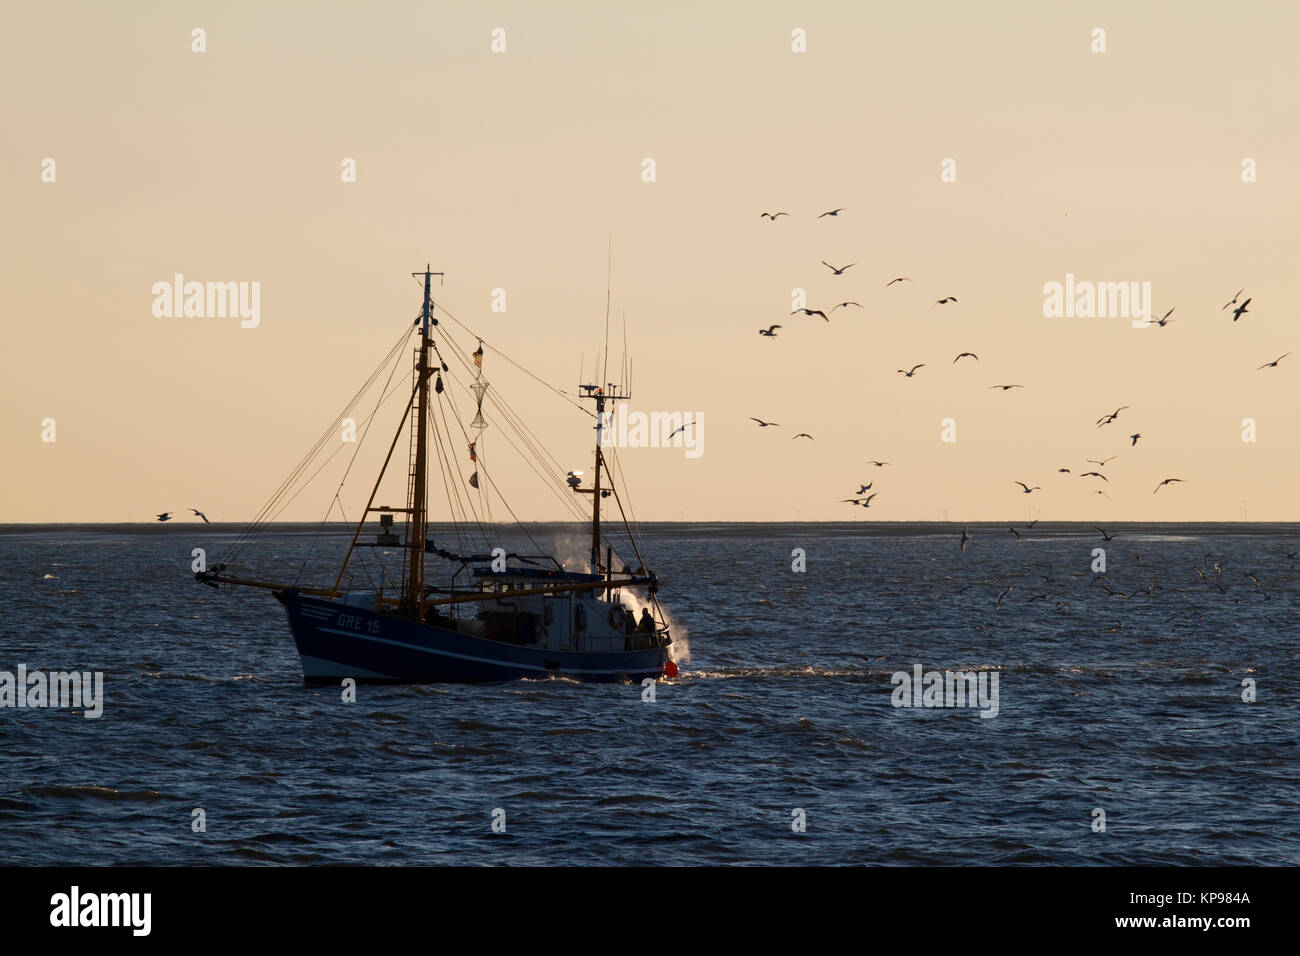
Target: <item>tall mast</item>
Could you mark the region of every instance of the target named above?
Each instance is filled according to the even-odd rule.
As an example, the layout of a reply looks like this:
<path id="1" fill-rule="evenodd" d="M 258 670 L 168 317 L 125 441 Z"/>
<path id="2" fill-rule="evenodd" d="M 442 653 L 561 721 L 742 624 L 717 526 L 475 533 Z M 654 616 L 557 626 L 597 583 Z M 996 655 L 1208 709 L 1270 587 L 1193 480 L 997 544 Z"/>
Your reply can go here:
<path id="1" fill-rule="evenodd" d="M 602 497 L 610 492 L 602 489 L 601 481 L 604 462 L 602 450 L 606 420 L 606 402 L 610 404 L 611 410 L 615 401 L 631 399 L 630 392 L 623 392 L 618 385 L 608 383 L 602 387 L 590 384 L 583 384 L 579 387 L 586 393 L 583 397 L 593 399 L 596 404 L 596 437 L 593 488 L 579 488 L 579 478 L 570 478 L 570 485 L 576 493 L 592 495 L 592 537 L 590 557 L 590 567 L 593 573 L 601 570 L 600 553 L 600 504 Z"/>
<path id="2" fill-rule="evenodd" d="M 431 282 L 432 273 L 426 264 L 421 321 L 421 338 L 416 358 L 417 383 L 414 392 L 416 422 L 415 459 L 411 480 L 413 484 L 410 521 L 410 560 L 407 587 L 407 597 L 412 616 L 420 619 L 424 594 L 424 563 L 427 533 L 426 472 L 427 429 L 430 396 L 428 352 L 431 344 L 430 329 L 438 321 L 432 317 Z M 421 273 L 412 273 L 418 278 Z"/>

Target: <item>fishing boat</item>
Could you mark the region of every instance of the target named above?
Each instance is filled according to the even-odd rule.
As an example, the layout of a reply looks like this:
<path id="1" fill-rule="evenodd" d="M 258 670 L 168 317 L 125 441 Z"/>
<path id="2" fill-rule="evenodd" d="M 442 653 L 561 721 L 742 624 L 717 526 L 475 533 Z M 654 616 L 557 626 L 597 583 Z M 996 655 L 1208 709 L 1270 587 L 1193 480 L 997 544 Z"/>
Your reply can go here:
<path id="1" fill-rule="evenodd" d="M 235 560 L 296 494 L 297 483 L 288 479 L 233 547 L 232 558 L 196 571 L 196 580 L 209 586 L 267 588 L 283 606 L 308 685 L 352 679 L 361 682 L 491 682 L 556 676 L 581 681 L 638 681 L 677 674 L 669 625 L 658 600 L 659 580 L 646 564 L 617 479 L 606 456 L 606 430 L 614 402 L 630 399 L 630 391 L 615 383 L 584 384 L 566 400 L 595 421 L 594 465 L 589 487 L 579 471 L 562 471 L 504 400 L 495 405 L 502 421 L 523 436 L 522 446 L 550 471 L 549 480 L 591 528 L 586 567 L 567 567 L 551 552 L 523 553 L 495 545 L 481 518 L 499 489 L 483 452 L 484 402 L 497 396 L 483 377 L 484 341 L 470 354 L 454 339 L 445 318 L 461 324 L 433 299 L 433 278 L 444 276 L 427 269 L 411 274 L 423 283 L 423 300 L 419 316 L 389 354 L 389 362 L 418 330 L 413 363 L 413 385 L 391 444 L 333 581 L 308 586 L 251 575 Z M 480 534 L 436 542 L 430 535 L 429 475 L 440 476 L 447 492 L 449 525 L 471 524 Z M 410 442 L 405 506 L 375 505 L 383 481 L 403 434 Z M 477 412 L 465 431 L 452 393 L 454 384 Z M 612 497 L 621 522 L 602 520 L 602 503 Z M 356 398 L 325 432 L 329 436 L 358 406 Z M 349 572 L 359 562 L 367 565 L 364 589 Z M 460 382 L 446 359 L 460 359 L 467 376 Z M 465 462 L 453 450 L 473 432 Z M 377 515 L 376 542 L 361 540 Z M 616 527 L 625 561 L 616 556 L 611 526 Z M 294 473 L 304 475 L 313 459 L 310 454 Z M 393 517 L 404 518 L 404 533 L 397 535 Z M 329 443 L 321 440 L 312 454 L 318 456 Z M 474 469 L 466 480 L 461 467 Z"/>

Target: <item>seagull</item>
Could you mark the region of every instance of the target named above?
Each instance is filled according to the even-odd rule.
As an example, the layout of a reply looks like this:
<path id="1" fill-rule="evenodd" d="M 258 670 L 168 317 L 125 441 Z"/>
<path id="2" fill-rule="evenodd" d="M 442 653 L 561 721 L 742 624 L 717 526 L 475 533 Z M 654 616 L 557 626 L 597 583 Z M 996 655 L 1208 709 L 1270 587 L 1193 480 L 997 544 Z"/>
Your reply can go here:
<path id="1" fill-rule="evenodd" d="M 799 433 L 791 438 L 796 439 L 802 437 L 807 438 L 810 440 L 815 440 L 812 436 L 805 433 Z"/>
<path id="2" fill-rule="evenodd" d="M 850 268 L 857 263 L 851 263 L 841 268 L 838 268 L 824 261 L 821 263 L 831 269 L 834 275 L 841 275 L 849 268 Z"/>
<path id="3" fill-rule="evenodd" d="M 1240 317 L 1248 311 L 1247 308 L 1248 304 L 1252 301 L 1252 298 L 1247 298 L 1243 303 L 1233 310 L 1233 321 L 1236 322 Z"/>
<path id="4" fill-rule="evenodd" d="M 1115 460 L 1116 456 L 1111 456 L 1106 459 L 1098 461 L 1099 460 L 1086 460 L 1086 462 L 1098 465 L 1100 467 L 1104 467 L 1106 463 L 1111 460 Z"/>
<path id="5" fill-rule="evenodd" d="M 190 509 L 195 515 L 200 517 L 206 523 L 211 523 L 207 517 L 204 513 L 198 510 L 191 507 Z"/>
<path id="6" fill-rule="evenodd" d="M 1121 411 L 1126 409 L 1130 406 L 1121 406 L 1109 415 L 1105 415 L 1097 421 L 1098 428 L 1117 419 Z"/>
<path id="7" fill-rule="evenodd" d="M 947 296 L 938 300 L 933 304 L 937 305 L 942 304 L 946 304 L 950 302 L 956 303 L 958 301 L 955 297 L 951 296 Z"/>
<path id="8" fill-rule="evenodd" d="M 862 308 L 863 306 L 859 303 L 855 301 L 846 301 L 833 306 L 831 311 L 832 313 L 837 309 L 842 307 L 855 306 Z"/>
<path id="9" fill-rule="evenodd" d="M 860 495 L 864 494 L 872 488 L 874 482 L 869 483 L 860 485 L 858 493 Z"/>
<path id="10" fill-rule="evenodd" d="M 1228 307 L 1236 304 L 1239 296 L 1244 290 L 1244 288 L 1239 290 L 1234 296 L 1230 302 L 1225 304 L 1221 309 L 1221 311 L 1227 309 Z"/>
<path id="11" fill-rule="evenodd" d="M 751 416 L 751 420 L 752 420 L 758 423 L 760 427 L 765 427 L 774 426 L 780 427 L 778 423 L 767 422 L 757 418 Z"/>
<path id="12" fill-rule="evenodd" d="M 1079 477 L 1087 477 L 1092 476 L 1099 477 L 1108 482 L 1108 478 L 1104 475 L 1098 472 L 1093 471 L 1095 472 L 1083 473 Z"/>
<path id="13" fill-rule="evenodd" d="M 1185 481 L 1184 479 L 1172 478 L 1167 478 L 1158 484 L 1156 488 L 1153 492 L 1153 494 L 1157 493 L 1160 488 L 1161 487 L 1170 483 L 1177 482 L 1181 482 Z"/>
<path id="14" fill-rule="evenodd" d="M 680 432 L 683 432 L 685 428 L 692 426 L 697 423 L 693 421 L 684 424 L 672 432 L 668 437 L 670 439 Z"/>
<path id="15" fill-rule="evenodd" d="M 954 365 L 961 357 L 971 357 L 978 361 L 979 361 L 978 356 L 973 353 L 967 352 L 963 352 L 958 355 L 953 361 Z"/>
<path id="16" fill-rule="evenodd" d="M 924 367 L 925 362 L 912 367 L 911 371 L 905 371 L 901 369 L 897 370 L 899 373 L 903 374 L 907 377 L 913 377 L 915 371 L 921 367 Z"/>
<path id="17" fill-rule="evenodd" d="M 780 212 L 774 213 L 762 212 L 760 218 L 770 218 L 774 223 L 776 219 L 781 216 L 789 216 L 789 212 Z"/>
<path id="18" fill-rule="evenodd" d="M 1040 519 L 1036 518 L 1026 526 L 1027 529 L 1031 529 L 1037 524 Z"/>
<path id="19" fill-rule="evenodd" d="M 1000 389 L 1005 391 L 1014 388 L 1023 388 L 1023 385 L 1011 384 L 1013 385 L 997 385 L 988 387 L 990 390 L 995 389 Z"/>
<path id="20" fill-rule="evenodd" d="M 840 212 L 844 211 L 844 207 L 841 207 L 825 212 L 816 218 L 822 218 L 826 216 L 837 216 Z"/>
<path id="21" fill-rule="evenodd" d="M 801 309 L 798 309 L 791 313 L 791 315 L 799 314 L 801 312 L 810 316 L 819 315 L 829 323 L 829 318 L 825 312 L 820 310 L 814 310 L 806 308 Z"/>
<path id="22" fill-rule="evenodd" d="M 1136 433 L 1129 436 L 1132 442 L 1131 448 L 1135 446 L 1137 442 L 1142 436 L 1140 433 Z"/>
<path id="23" fill-rule="evenodd" d="M 1097 530 L 1105 541 L 1109 541 L 1113 540 L 1113 535 L 1109 534 L 1103 529 L 1097 526 L 1093 526 L 1094 530 Z"/>
<path id="24" fill-rule="evenodd" d="M 892 464 L 885 461 L 877 461 L 873 460 L 866 463 L 873 465 L 877 467 L 881 467 Z"/>
<path id="25" fill-rule="evenodd" d="M 1019 540 L 1021 536 L 1020 534 L 1014 527 L 1009 527 L 1008 530 Z"/>
<path id="26" fill-rule="evenodd" d="M 156 516 L 159 522 L 165 522 L 171 519 L 171 512 L 167 512 L 165 513 L 161 513 Z"/>
<path id="27" fill-rule="evenodd" d="M 1171 308 L 1162 318 L 1155 320 L 1155 324 L 1162 327 L 1166 326 L 1170 320 L 1169 317 L 1175 309 Z"/>
<path id="28" fill-rule="evenodd" d="M 1019 481 L 1013 481 L 1013 483 L 1020 485 L 1024 489 L 1024 493 L 1028 494 L 1035 490 L 1041 490 L 1041 487 L 1037 486 L 1031 488 L 1024 483 Z"/>
<path id="29" fill-rule="evenodd" d="M 1070 469 L 1066 468 L 1059 468 L 1057 473 L 1071 473 Z"/>
<path id="30" fill-rule="evenodd" d="M 1255 370 L 1261 370 L 1270 367 L 1277 367 L 1279 362 L 1286 357 L 1294 353 L 1288 352 L 1272 362 L 1260 366 Z"/>
<path id="31" fill-rule="evenodd" d="M 777 337 L 775 334 L 775 330 L 784 327 L 780 325 L 772 325 L 765 329 L 758 330 L 760 335 L 768 337 Z"/>
<path id="32" fill-rule="evenodd" d="M 1003 599 L 1014 589 L 1014 584 L 1006 588 L 999 596 L 995 605 L 995 609 L 1000 609 L 1001 604 Z"/>
<path id="33" fill-rule="evenodd" d="M 886 287 L 890 286 L 890 285 L 904 281 L 914 281 L 908 277 L 897 277 L 886 283 Z"/>
<path id="34" fill-rule="evenodd" d="M 970 538 L 968 532 L 968 528 L 964 528 L 962 533 L 961 542 L 961 550 L 963 553 L 966 549 L 966 545 Z"/>
<path id="35" fill-rule="evenodd" d="M 862 500 L 861 505 L 865 508 L 870 506 L 870 501 L 879 493 L 874 493 Z"/>
<path id="36" fill-rule="evenodd" d="M 1110 496 L 1103 490 L 1099 489 L 1091 493 L 1093 494 L 1106 496 L 1109 500 Z"/>
<path id="37" fill-rule="evenodd" d="M 1255 585 L 1260 586 L 1261 583 L 1255 573 L 1249 572 L 1244 574 L 1244 576 L 1251 580 Z"/>

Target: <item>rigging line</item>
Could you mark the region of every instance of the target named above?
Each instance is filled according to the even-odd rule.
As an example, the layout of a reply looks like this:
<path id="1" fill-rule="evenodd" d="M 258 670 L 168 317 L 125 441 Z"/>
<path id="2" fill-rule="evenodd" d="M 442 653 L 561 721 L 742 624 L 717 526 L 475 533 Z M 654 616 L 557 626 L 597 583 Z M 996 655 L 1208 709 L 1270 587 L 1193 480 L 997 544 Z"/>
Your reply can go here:
<path id="1" fill-rule="evenodd" d="M 401 340 L 394 347 L 340 413 L 322 434 L 313 447 L 293 471 L 259 513 L 254 522 L 255 527 L 274 507 L 278 500 L 283 496 L 323 447 L 325 443 L 377 378 L 379 374 L 401 346 Z"/>
<path id="2" fill-rule="evenodd" d="M 537 436 L 522 421 L 501 395 L 499 390 L 489 386 L 486 393 L 502 413 L 504 419 L 528 448 L 542 469 L 553 468 L 553 474 L 548 478 L 533 468 L 534 472 L 546 482 L 562 483 L 566 470 L 550 454 Z M 470 371 L 469 363 L 448 336 L 448 343 L 452 351 L 466 371 Z M 455 374 L 448 371 L 447 376 L 456 386 L 468 389 Z M 575 507 L 575 513 L 580 521 L 584 519 L 580 509 Z M 510 442 L 511 446 L 519 453 L 519 448 Z M 527 463 L 527 457 L 520 453 L 522 459 Z M 549 457 L 550 465 L 546 464 Z"/>
<path id="3" fill-rule="evenodd" d="M 445 316 L 469 333 L 477 338 L 490 348 L 499 356 L 539 383 L 562 397 L 568 403 L 590 417 L 594 417 L 594 413 L 572 399 L 569 394 L 547 382 L 511 358 L 505 353 L 481 337 L 471 328 L 459 320 L 448 310 L 439 304 L 438 306 Z"/>
<path id="4" fill-rule="evenodd" d="M 396 361 L 392 361 L 392 369 L 390 370 L 388 378 L 380 391 L 380 395 L 373 410 L 370 415 L 366 420 L 362 434 L 360 438 L 355 444 L 353 454 L 347 465 L 336 489 L 334 497 L 339 504 L 340 513 L 346 523 L 347 520 L 344 511 L 341 498 L 341 492 L 359 453 L 379 412 L 380 409 L 390 396 L 396 393 L 397 387 L 392 385 L 393 376 L 395 376 L 400 363 Z M 322 466 L 303 487 L 305 488 L 320 472 L 324 467 L 324 463 Z M 369 575 L 369 569 L 365 567 L 365 563 L 363 560 L 362 565 L 368 577 Z M 404 337 L 409 337 L 411 331 L 408 331 Z M 395 351 L 400 355 L 400 349 Z M 333 452 L 327 462 L 333 457 Z M 286 508 L 290 502 L 286 502 Z M 281 512 L 285 509 L 281 508 Z M 318 537 L 320 532 L 318 529 Z"/>
<path id="5" fill-rule="evenodd" d="M 639 522 L 636 516 L 630 493 L 630 488 L 616 447 L 613 456 L 615 464 L 615 479 L 622 482 L 624 495 L 627 499 L 628 510 L 632 517 L 632 523 L 635 530 L 629 527 L 629 535 L 633 535 L 633 544 L 635 548 L 636 540 L 641 537 Z"/>
<path id="6" fill-rule="evenodd" d="M 608 239 L 607 268 L 607 298 L 605 314 L 605 352 L 601 385 L 607 384 L 608 374 L 609 330 L 610 309 L 612 292 L 612 232 Z"/>
<path id="7" fill-rule="evenodd" d="M 386 365 L 401 348 L 411 330 L 406 330 L 393 347 L 335 419 L 325 430 L 305 456 L 294 468 L 272 496 L 262 507 L 232 545 L 231 560 L 243 552 L 252 539 L 264 529 L 266 518 L 278 501 L 296 481 L 298 477 L 319 453 L 324 444 L 355 405 L 368 390 Z"/>
<path id="8" fill-rule="evenodd" d="M 537 464 L 530 460 L 530 456 L 521 451 L 504 429 L 502 436 L 520 458 L 542 481 L 545 486 L 567 507 L 577 520 L 585 521 L 588 517 L 573 498 L 565 496 L 557 486 L 560 481 L 558 463 L 556 463 L 557 473 L 549 476 L 538 470 L 538 465 L 546 467 L 545 461 L 532 446 L 529 433 L 526 426 L 521 426 L 512 421 L 513 413 L 507 414 L 503 411 L 503 417 L 531 453 Z M 488 391 L 499 404 L 504 404 L 495 390 Z M 458 379 L 449 372 L 448 376 L 458 387 L 462 387 Z"/>
<path id="9" fill-rule="evenodd" d="M 463 550 L 470 550 L 466 529 L 470 521 L 459 486 L 459 475 L 452 476 L 450 460 L 453 454 L 449 444 L 449 435 L 443 435 L 448 431 L 445 427 L 445 411 L 444 415 L 444 428 L 438 429 L 431 407 L 429 412 L 438 454 L 439 471 L 443 479 L 449 513 L 458 545 Z M 443 403 L 439 394 L 439 407 Z"/>
<path id="10" fill-rule="evenodd" d="M 278 507 L 265 523 L 270 523 L 276 520 L 302 492 L 306 490 L 315 479 L 329 464 L 336 455 L 346 446 L 341 442 L 325 459 L 311 476 L 301 483 L 291 496 L 278 505 Z M 380 405 L 395 394 L 400 386 L 400 384 L 392 388 L 380 401 Z M 379 410 L 378 405 L 367 420 L 367 431 Z M 342 487 L 341 483 L 335 494 L 336 499 Z M 354 454 L 354 458 L 359 448 L 359 442 L 358 447 Z"/>
<path id="11" fill-rule="evenodd" d="M 515 515 L 515 510 L 513 510 L 506 498 L 495 481 L 491 480 L 491 476 L 487 472 L 487 466 L 481 458 L 476 461 L 477 466 L 476 471 L 481 472 L 486 478 L 495 492 L 507 511 L 510 511 L 511 518 L 512 518 L 516 525 L 533 546 L 540 554 L 542 549 L 535 538 L 529 533 L 528 528 L 524 528 L 524 523 L 519 519 L 519 515 Z M 469 440 L 469 434 L 465 430 L 464 425 L 460 423 L 460 420 L 454 416 L 454 420 L 460 429 L 461 436 L 463 436 L 468 443 Z M 447 377 L 451 379 L 453 383 L 459 386 L 459 381 L 455 377 L 451 375 L 451 372 L 447 372 Z M 508 436 L 504 436 L 507 442 L 513 447 L 513 445 Z M 448 401 L 452 407 L 455 407 L 454 402 Z M 490 545 L 491 542 L 485 540 L 485 544 Z M 557 494 L 560 490 L 552 488 Z M 548 487 L 551 484 L 546 483 Z M 536 468 L 534 468 L 534 472 L 536 472 Z"/>
<path id="12" fill-rule="evenodd" d="M 483 528 L 483 523 L 481 518 L 479 517 L 478 510 L 473 507 L 472 497 L 466 492 L 466 498 L 469 499 L 469 503 L 471 510 L 474 514 L 479 527 L 479 532 L 483 537 L 485 544 L 491 543 L 487 533 Z M 468 445 L 469 438 L 456 412 L 454 402 L 444 391 L 443 396 L 447 398 L 447 404 L 451 404 L 453 413 L 452 419 L 461 431 L 463 437 Z M 446 414 L 445 408 L 443 409 L 444 423 L 444 428 L 446 432 L 448 443 L 452 441 L 450 429 L 445 426 Z M 463 474 L 460 470 L 458 458 L 452 458 L 456 462 L 457 474 L 463 478 Z M 440 408 L 442 404 L 440 400 Z"/>

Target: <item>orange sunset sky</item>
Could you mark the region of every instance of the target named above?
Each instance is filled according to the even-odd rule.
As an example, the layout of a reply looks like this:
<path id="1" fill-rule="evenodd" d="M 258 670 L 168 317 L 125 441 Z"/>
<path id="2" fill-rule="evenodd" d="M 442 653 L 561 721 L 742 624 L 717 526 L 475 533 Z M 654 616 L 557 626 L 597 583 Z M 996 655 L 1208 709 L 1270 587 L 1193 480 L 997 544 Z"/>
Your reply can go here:
<path id="1" fill-rule="evenodd" d="M 421 291 L 409 274 L 429 263 L 447 276 L 434 297 L 486 341 L 485 373 L 565 467 L 590 469 L 591 421 L 506 363 L 497 349 L 569 393 L 602 345 L 611 235 L 614 365 L 626 330 L 634 367 L 632 411 L 679 411 L 702 421 L 703 455 L 662 447 L 620 451 L 640 520 L 1300 520 L 1300 279 L 1300 5 L 1180 3 L 136 3 L 9 6 L 0 35 L 5 348 L 0 353 L 0 522 L 139 521 L 192 506 L 234 523 L 250 519 L 418 312 Z M 1135 329 L 1127 318 L 1046 318 L 1043 287 L 1070 274 L 1081 280 L 1150 282 L 1156 315 L 1175 308 L 1169 326 Z M 191 281 L 260 282 L 260 319 L 155 317 L 153 286 L 179 272 Z M 514 459 L 490 413 L 482 451 L 520 519 L 565 518 L 553 494 Z M 345 490 L 355 514 L 399 419 L 385 411 Z M 319 520 L 338 476 L 298 498 L 281 519 Z M 855 299 L 830 319 L 790 313 L 796 287 L 814 310 Z M 868 511 L 840 502 L 871 480 L 878 495 Z M 1222 307 L 1240 287 L 1252 303 L 1238 322 Z M 1077 476 L 1110 455 L 1104 486 Z M 1122 404 L 1130 406 L 1112 426 L 1094 422 Z M 491 311 L 493 289 L 506 290 L 507 311 Z M 943 419 L 955 420 L 957 441 L 940 441 Z M 1245 418 L 1256 421 L 1257 441 L 1241 440 Z M 806 31 L 806 52 L 792 51 L 793 30 Z M 205 30 L 206 52 L 192 51 L 194 28 Z M 356 160 L 356 182 L 342 181 L 344 160 Z M 940 178 L 945 159 L 955 160 L 956 182 Z"/>

